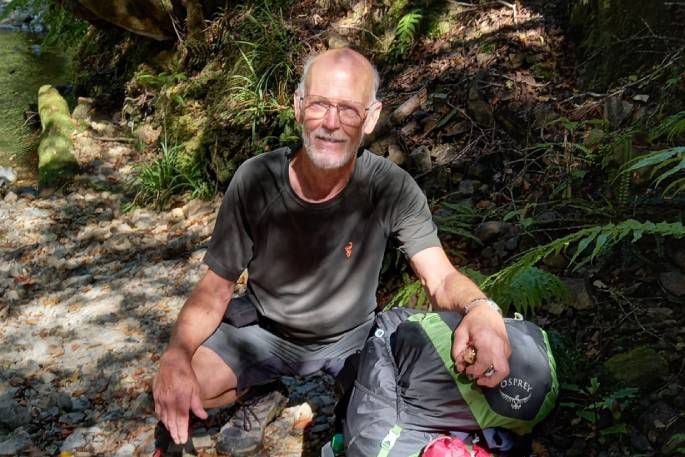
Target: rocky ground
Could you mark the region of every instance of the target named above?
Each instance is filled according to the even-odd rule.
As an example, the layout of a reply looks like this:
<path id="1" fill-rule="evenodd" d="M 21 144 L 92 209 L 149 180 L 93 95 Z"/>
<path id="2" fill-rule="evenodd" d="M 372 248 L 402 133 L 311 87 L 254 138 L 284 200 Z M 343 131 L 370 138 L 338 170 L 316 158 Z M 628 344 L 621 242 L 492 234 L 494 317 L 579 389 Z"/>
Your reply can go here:
<path id="1" fill-rule="evenodd" d="M 152 455 L 154 425 L 151 381 L 179 309 L 206 267 L 201 263 L 212 229 L 220 197 L 210 202 L 195 200 L 162 214 L 146 209 L 122 212 L 122 184 L 129 178 L 138 153 L 126 144 L 99 142 L 93 129 L 76 137 L 77 154 L 84 171 L 73 186 L 57 191 L 38 192 L 32 188 L 12 188 L 0 200 L 0 314 L 3 322 L 0 332 L 0 455 L 55 455 L 61 451 L 81 455 Z M 288 408 L 269 430 L 269 455 L 303 455 L 303 441 L 316 448 L 329 434 L 333 403 L 330 380 L 315 376 L 306 380 L 285 379 L 291 393 Z M 214 435 L 229 412 L 218 410 L 205 424 L 197 424 L 187 455 L 213 455 Z"/>

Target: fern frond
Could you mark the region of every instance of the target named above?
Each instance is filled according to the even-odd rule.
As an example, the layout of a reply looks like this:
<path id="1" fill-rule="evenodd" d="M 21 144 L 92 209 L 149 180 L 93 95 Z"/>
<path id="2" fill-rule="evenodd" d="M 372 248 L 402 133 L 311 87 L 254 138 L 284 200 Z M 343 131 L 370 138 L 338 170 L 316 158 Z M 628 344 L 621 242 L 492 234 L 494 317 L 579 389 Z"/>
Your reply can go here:
<path id="1" fill-rule="evenodd" d="M 410 11 L 400 18 L 396 27 L 395 28 L 395 36 L 393 46 L 394 50 L 398 53 L 406 52 L 413 44 L 421 21 L 423 17 L 421 10 L 415 9 Z"/>
<path id="2" fill-rule="evenodd" d="M 433 219 L 440 232 L 447 233 L 463 238 L 470 239 L 482 245 L 481 241 L 473 235 L 473 230 L 474 224 L 478 221 L 480 217 L 475 209 L 464 204 L 444 202 L 442 205 L 443 214 L 435 214 Z"/>
<path id="3" fill-rule="evenodd" d="M 601 254 L 609 250 L 621 241 L 630 237 L 632 243 L 636 242 L 644 235 L 650 235 L 681 238 L 685 237 L 685 228 L 682 223 L 665 223 L 641 222 L 630 219 L 618 224 L 609 224 L 587 228 L 553 241 L 547 244 L 531 249 L 522 256 L 513 264 L 488 277 L 481 286 L 487 290 L 498 290 L 506 284 L 512 284 L 514 281 L 546 256 L 566 252 L 572 248 L 573 254 L 569 264 L 574 266 L 574 271 L 586 264 L 593 261 Z"/>
<path id="4" fill-rule="evenodd" d="M 667 178 L 675 177 L 679 173 L 685 172 L 685 146 L 680 146 L 659 151 L 655 151 L 634 159 L 628 162 L 621 173 L 628 173 L 643 168 L 653 166 L 651 174 L 655 187 L 659 187 Z M 663 193 L 665 196 L 673 196 L 685 191 L 685 183 L 682 178 L 678 178 L 667 186 Z M 662 172 L 665 168 L 668 171 Z"/>
<path id="5" fill-rule="evenodd" d="M 668 141 L 672 141 L 679 136 L 685 133 L 685 111 L 680 112 L 668 117 L 661 122 L 649 132 L 649 141 L 652 142 L 665 136 Z"/>
<path id="6" fill-rule="evenodd" d="M 396 291 L 388 303 L 384 306 L 384 311 L 386 311 L 396 307 L 406 307 L 410 306 L 414 308 L 421 309 L 429 303 L 428 298 L 420 281 L 410 281 L 408 274 L 403 274 L 404 285 Z"/>
<path id="7" fill-rule="evenodd" d="M 568 301 L 570 294 L 567 286 L 558 276 L 532 266 L 521 270 L 505 282 L 486 283 L 483 290 L 496 301 L 505 313 L 513 306 L 516 311 L 526 315 L 529 310 L 533 310 L 541 305 L 554 301 Z"/>

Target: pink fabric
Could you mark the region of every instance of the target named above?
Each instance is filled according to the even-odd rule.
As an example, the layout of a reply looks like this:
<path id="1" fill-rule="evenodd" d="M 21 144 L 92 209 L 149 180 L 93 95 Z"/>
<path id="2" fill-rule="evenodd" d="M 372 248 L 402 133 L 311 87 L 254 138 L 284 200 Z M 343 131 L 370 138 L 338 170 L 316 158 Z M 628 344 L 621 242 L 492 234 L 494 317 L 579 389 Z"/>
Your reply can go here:
<path id="1" fill-rule="evenodd" d="M 492 457 L 490 453 L 486 451 L 477 445 L 473 445 L 473 451 L 470 451 L 466 445 L 458 438 L 454 437 L 445 436 L 437 438 L 427 445 L 422 454 L 422 457 Z"/>

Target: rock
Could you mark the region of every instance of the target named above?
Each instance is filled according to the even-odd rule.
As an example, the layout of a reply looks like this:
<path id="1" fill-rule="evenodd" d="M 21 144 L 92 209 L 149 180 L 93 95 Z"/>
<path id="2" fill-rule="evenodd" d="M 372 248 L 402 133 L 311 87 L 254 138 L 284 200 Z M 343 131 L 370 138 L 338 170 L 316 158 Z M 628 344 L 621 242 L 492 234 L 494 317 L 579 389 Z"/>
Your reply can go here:
<path id="1" fill-rule="evenodd" d="M 168 217 L 168 221 L 173 224 L 185 219 L 185 215 L 183 209 L 181 208 L 175 208 L 169 213 Z"/>
<path id="2" fill-rule="evenodd" d="M 471 87 L 468 94 L 467 107 L 468 114 L 472 117 L 474 121 L 483 127 L 488 128 L 492 127 L 494 123 L 494 116 L 492 108 L 489 103 L 486 102 L 475 87 Z"/>
<path id="3" fill-rule="evenodd" d="M 685 273 L 685 248 L 674 248 L 667 250 L 667 255 L 676 267 L 677 266 L 682 273 Z"/>
<path id="4" fill-rule="evenodd" d="M 212 203 L 199 199 L 194 199 L 189 202 L 183 207 L 183 212 L 187 218 L 198 218 L 207 214 L 213 213 L 214 211 Z"/>
<path id="5" fill-rule="evenodd" d="M 432 165 L 430 153 L 429 149 L 425 146 L 420 146 L 412 151 L 409 156 L 411 167 L 414 170 L 419 173 L 424 173 L 429 171 L 432 169 Z"/>
<path id="6" fill-rule="evenodd" d="M 191 439 L 192 445 L 195 449 L 206 449 L 213 448 L 215 444 L 211 436 L 206 432 L 198 435 L 193 435 Z"/>
<path id="7" fill-rule="evenodd" d="M 33 445 L 30 436 L 26 431 L 20 429 L 15 431 L 6 439 L 0 443 L 0 456 L 10 456 L 23 455 L 22 451 L 26 450 Z"/>
<path id="8" fill-rule="evenodd" d="M 151 228 L 155 225 L 156 221 L 154 216 L 151 212 L 141 209 L 137 209 L 131 216 L 131 221 L 136 228 L 145 230 Z"/>
<path id="9" fill-rule="evenodd" d="M 593 128 L 586 134 L 583 140 L 584 146 L 591 148 L 600 144 L 606 137 L 606 133 L 601 129 L 597 128 Z"/>
<path id="10" fill-rule="evenodd" d="M 77 424 L 81 422 L 85 419 L 85 413 L 76 411 L 78 412 L 72 412 L 62 415 L 59 420 L 63 423 L 69 425 L 73 425 Z"/>
<path id="11" fill-rule="evenodd" d="M 131 443 L 127 443 L 120 447 L 114 455 L 114 457 L 129 457 L 134 455 L 136 450 L 135 445 Z"/>
<path id="12" fill-rule="evenodd" d="M 588 290 L 584 279 L 570 278 L 563 278 L 564 283 L 566 284 L 571 294 L 571 300 L 570 304 L 574 309 L 583 310 L 593 309 L 595 305 L 591 295 Z"/>
<path id="13" fill-rule="evenodd" d="M 85 411 L 91 408 L 91 403 L 88 399 L 87 397 L 83 396 L 79 397 L 79 398 L 72 400 L 72 410 L 75 411 Z"/>
<path id="14" fill-rule="evenodd" d="M 659 275 L 659 283 L 663 289 L 672 295 L 678 298 L 685 297 L 685 275 L 678 271 L 671 271 L 667 272 L 664 272 Z"/>
<path id="15" fill-rule="evenodd" d="M 328 34 L 328 48 L 330 49 L 345 48 L 350 47 L 350 42 L 339 34 L 331 30 Z"/>
<path id="16" fill-rule="evenodd" d="M 474 233 L 477 238 L 484 243 L 486 243 L 496 239 L 504 235 L 512 234 L 514 230 L 512 224 L 499 221 L 487 221 L 478 225 Z"/>
<path id="17" fill-rule="evenodd" d="M 4 201 L 9 204 L 13 204 L 17 202 L 18 198 L 16 194 L 15 193 L 10 191 L 10 192 L 7 193 L 4 198 Z"/>
<path id="18" fill-rule="evenodd" d="M 17 178 L 16 172 L 12 168 L 0 166 L 0 187 L 7 184 L 11 184 L 15 182 Z"/>
<path id="19" fill-rule="evenodd" d="M 154 128 L 148 124 L 142 124 L 133 134 L 143 143 L 147 145 L 151 145 L 156 143 L 159 139 L 161 134 L 161 128 Z"/>
<path id="20" fill-rule="evenodd" d="M 476 182 L 473 180 L 465 179 L 460 181 L 457 192 L 463 196 L 469 196 L 475 194 L 475 190 Z"/>
<path id="21" fill-rule="evenodd" d="M 663 357 L 652 348 L 644 346 L 640 346 L 627 352 L 619 354 L 613 356 L 604 363 L 610 373 L 621 385 L 631 387 L 638 387 L 647 390 L 657 386 L 668 373 L 668 363 Z"/>
<path id="22" fill-rule="evenodd" d="M 78 97 L 77 105 L 72 112 L 72 118 L 77 121 L 82 120 L 89 121 L 92 111 L 93 99 L 86 97 Z"/>
<path id="23" fill-rule="evenodd" d="M 606 98 L 604 106 L 604 118 L 608 121 L 611 128 L 614 129 L 619 127 L 630 115 L 633 109 L 633 104 L 629 102 L 622 100 L 620 96 L 613 96 Z"/>
<path id="24" fill-rule="evenodd" d="M 394 163 L 400 166 L 404 165 L 407 160 L 407 156 L 402 149 L 402 148 L 395 144 L 391 144 L 388 148 L 388 159 Z"/>
<path id="25" fill-rule="evenodd" d="M 458 160 L 460 151 L 452 144 L 441 144 L 435 146 L 431 151 L 431 155 L 434 160 L 436 164 L 441 166 L 448 165 Z"/>
<path id="26" fill-rule="evenodd" d="M 558 254 L 550 254 L 545 257 L 542 261 L 544 265 L 557 269 L 565 269 L 568 265 L 568 261 L 567 257 L 560 253 Z"/>
<path id="27" fill-rule="evenodd" d="M 64 441 L 60 449 L 63 452 L 71 452 L 79 450 L 80 448 L 84 448 L 87 444 L 87 440 L 86 433 L 84 429 L 79 428 L 70 434 Z"/>
<path id="28" fill-rule="evenodd" d="M 31 422 L 31 415 L 29 411 L 26 407 L 19 405 L 16 401 L 12 400 L 8 402 L 0 405 L 0 426 L 9 430 L 14 430 Z"/>

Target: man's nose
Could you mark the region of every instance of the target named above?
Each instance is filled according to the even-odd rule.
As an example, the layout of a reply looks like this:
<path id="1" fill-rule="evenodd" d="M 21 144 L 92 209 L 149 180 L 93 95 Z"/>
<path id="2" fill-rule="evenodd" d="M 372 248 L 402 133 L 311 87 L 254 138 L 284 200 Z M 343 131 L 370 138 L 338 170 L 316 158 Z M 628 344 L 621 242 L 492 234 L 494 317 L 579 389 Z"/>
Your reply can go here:
<path id="1" fill-rule="evenodd" d="M 335 130 L 340 128 L 340 124 L 338 110 L 337 106 L 330 106 L 323 119 L 323 127 L 329 130 Z"/>

